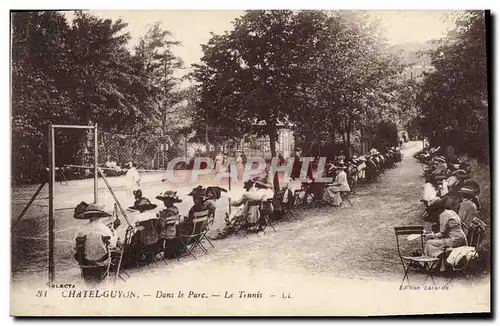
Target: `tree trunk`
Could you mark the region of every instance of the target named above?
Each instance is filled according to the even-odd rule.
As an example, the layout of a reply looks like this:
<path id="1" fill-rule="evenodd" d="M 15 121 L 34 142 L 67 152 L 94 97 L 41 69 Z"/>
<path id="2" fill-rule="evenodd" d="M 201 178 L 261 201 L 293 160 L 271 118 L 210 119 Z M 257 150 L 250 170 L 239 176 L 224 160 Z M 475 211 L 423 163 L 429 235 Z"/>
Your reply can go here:
<path id="1" fill-rule="evenodd" d="M 340 128 L 341 130 L 343 142 L 344 148 L 346 145 L 346 139 L 345 128 L 343 124 L 341 122 L 341 128 Z"/>
<path id="2" fill-rule="evenodd" d="M 275 122 L 271 122 L 270 124 L 268 121 L 268 133 L 270 141 L 270 145 L 271 155 L 272 158 L 277 157 L 276 152 L 276 136 L 277 138 L 276 131 L 276 126 Z M 279 192 L 280 189 L 279 184 L 279 178 L 277 173 L 275 173 L 273 177 L 273 184 L 275 193 Z"/>
<path id="3" fill-rule="evenodd" d="M 361 154 L 364 154 L 365 152 L 365 146 L 363 130 L 362 126 L 360 124 L 360 148 Z"/>
<path id="4" fill-rule="evenodd" d="M 352 127 L 351 120 L 349 119 L 346 125 L 346 146 L 347 146 L 346 151 L 346 155 L 349 160 L 351 157 L 351 131 Z"/>

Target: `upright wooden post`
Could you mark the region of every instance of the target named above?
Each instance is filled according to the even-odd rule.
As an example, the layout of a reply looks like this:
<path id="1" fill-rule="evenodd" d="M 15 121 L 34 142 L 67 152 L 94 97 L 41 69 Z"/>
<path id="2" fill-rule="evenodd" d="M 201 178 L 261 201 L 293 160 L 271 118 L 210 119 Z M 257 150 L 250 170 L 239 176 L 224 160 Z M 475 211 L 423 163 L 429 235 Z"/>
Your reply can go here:
<path id="1" fill-rule="evenodd" d="M 96 122 L 94 130 L 94 203 L 97 204 L 98 202 L 98 151 L 98 127 Z"/>
<path id="2" fill-rule="evenodd" d="M 48 259 L 49 267 L 48 265 L 49 282 L 54 282 L 55 277 L 54 254 L 54 195 L 55 173 L 55 139 L 54 128 L 52 124 L 49 124 L 48 133 L 48 152 L 49 174 L 49 204 L 48 247 L 48 255 L 49 255 Z"/>
<path id="3" fill-rule="evenodd" d="M 231 175 L 231 160 L 229 160 L 229 164 L 228 168 L 229 174 L 228 184 L 229 192 L 231 192 L 231 180 L 232 182 Z M 232 199 L 228 198 L 229 202 L 229 215 L 231 215 L 231 200 Z"/>

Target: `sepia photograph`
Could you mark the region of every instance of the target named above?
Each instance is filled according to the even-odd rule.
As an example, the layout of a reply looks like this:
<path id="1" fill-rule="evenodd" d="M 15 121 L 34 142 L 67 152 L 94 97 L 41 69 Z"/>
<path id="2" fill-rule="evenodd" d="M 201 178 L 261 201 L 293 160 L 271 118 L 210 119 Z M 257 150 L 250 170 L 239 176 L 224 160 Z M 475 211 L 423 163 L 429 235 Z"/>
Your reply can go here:
<path id="1" fill-rule="evenodd" d="M 408 316 L 464 314 L 491 318 L 492 209 L 490 131 L 492 22 L 490 10 L 10 10 L 10 215 L 10 316 Z"/>

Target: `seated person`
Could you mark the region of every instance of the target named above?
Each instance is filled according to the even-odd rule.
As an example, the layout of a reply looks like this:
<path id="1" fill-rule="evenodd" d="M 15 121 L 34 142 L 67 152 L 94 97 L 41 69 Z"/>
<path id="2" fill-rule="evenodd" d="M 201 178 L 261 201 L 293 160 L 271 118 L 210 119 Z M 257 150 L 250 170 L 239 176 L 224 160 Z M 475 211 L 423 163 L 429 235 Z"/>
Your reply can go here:
<path id="1" fill-rule="evenodd" d="M 83 277 L 86 282 L 92 283 L 100 281 L 107 269 L 109 261 L 108 249 L 115 249 L 118 245 L 118 241 L 114 231 L 120 224 L 118 219 L 114 221 L 110 219 L 111 215 L 103 210 L 101 206 L 94 204 L 81 203 L 75 210 L 75 219 L 88 219 L 88 223 L 80 227 L 75 236 L 75 258 L 81 266 L 96 266 L 91 268 L 83 268 L 82 273 Z M 78 211 L 84 206 L 83 212 Z"/>
<path id="2" fill-rule="evenodd" d="M 472 222 L 478 213 L 479 207 L 479 202 L 476 196 L 476 192 L 472 188 L 468 187 L 463 187 L 457 192 L 461 197 L 461 201 L 459 207 L 458 214 L 467 235 L 467 239 L 470 239 L 469 231 L 472 231 Z"/>
<path id="3" fill-rule="evenodd" d="M 338 206 L 342 203 L 342 199 L 340 193 L 341 192 L 349 192 L 350 188 L 347 179 L 347 175 L 345 171 L 347 167 L 341 163 L 339 165 L 334 167 L 336 171 L 336 176 L 334 182 L 327 187 L 324 193 L 323 201 L 333 206 Z"/>
<path id="4" fill-rule="evenodd" d="M 464 170 L 460 169 L 454 172 L 453 172 L 452 176 L 446 180 L 446 184 L 449 192 L 451 193 L 455 193 L 463 186 L 465 181 L 469 179 L 470 178 L 469 174 Z"/>
<path id="5" fill-rule="evenodd" d="M 358 163 L 357 169 L 358 173 L 358 180 L 364 180 L 365 178 L 366 160 L 365 156 L 361 156 L 357 159 Z"/>
<path id="6" fill-rule="evenodd" d="M 438 163 L 436 167 L 431 173 L 431 174 L 434 178 L 438 176 L 442 176 L 445 175 L 447 168 L 446 160 L 444 157 L 440 156 L 439 156 L 435 158 L 435 161 Z"/>
<path id="7" fill-rule="evenodd" d="M 196 217 L 197 213 L 208 211 L 208 216 L 210 216 L 211 212 L 215 212 L 215 207 L 211 201 L 207 201 L 206 190 L 202 186 L 198 186 L 191 191 L 188 195 L 193 197 L 193 205 L 189 211 L 188 215 L 183 222 L 181 218 L 181 223 L 180 227 L 182 235 L 192 235 L 193 232 L 198 233 L 207 229 L 208 219 L 204 226 L 203 224 L 200 230 L 194 229 L 194 225 L 193 221 Z"/>
<path id="8" fill-rule="evenodd" d="M 462 170 L 458 170 L 448 181 L 450 181 L 451 187 L 448 188 L 448 192 L 444 195 L 440 197 L 436 197 L 431 199 L 428 203 L 428 209 L 429 217 L 431 221 L 437 220 L 439 210 L 447 203 L 454 211 L 458 213 L 460 204 L 462 201 L 462 196 L 458 191 L 463 187 L 465 187 L 473 189 L 476 197 L 479 193 L 479 186 L 476 182 L 469 179 L 469 175 Z"/>
<path id="9" fill-rule="evenodd" d="M 366 163 L 365 174 L 365 178 L 371 181 L 376 177 L 377 173 L 377 168 L 376 164 L 372 155 L 370 155 L 367 160 Z"/>
<path id="10" fill-rule="evenodd" d="M 165 208 L 158 213 L 157 216 L 159 220 L 158 224 L 159 232 L 159 240 L 164 250 L 164 256 L 170 258 L 178 254 L 181 247 L 182 247 L 180 241 L 176 238 L 177 234 L 177 228 L 181 221 L 178 208 L 173 204 L 183 202 L 178 197 L 176 192 L 168 190 L 157 196 L 156 199 L 163 201 Z"/>
<path id="11" fill-rule="evenodd" d="M 256 188 L 254 186 L 255 182 L 251 180 L 247 180 L 244 185 L 246 192 L 242 194 L 241 198 L 238 200 L 230 200 L 230 205 L 236 207 L 244 206 L 240 210 L 236 211 L 230 220 L 239 219 L 241 218 L 245 221 L 250 224 L 255 224 L 261 215 L 259 210 L 262 197 L 262 193 L 257 192 Z"/>
<path id="12" fill-rule="evenodd" d="M 207 198 L 205 202 L 209 210 L 209 214 L 208 219 L 209 219 L 207 228 L 208 227 L 209 227 L 213 224 L 215 217 L 216 205 L 216 201 L 221 198 L 222 192 L 227 192 L 227 190 L 223 188 L 216 186 L 208 186 L 205 192 Z"/>
<path id="13" fill-rule="evenodd" d="M 422 200 L 420 201 L 424 202 L 424 204 L 428 205 L 434 200 L 437 198 L 438 198 L 436 189 L 432 183 L 428 182 L 427 181 L 424 185 Z"/>
<path id="14" fill-rule="evenodd" d="M 130 209 L 137 210 L 142 213 L 143 212 L 149 210 L 155 209 L 157 206 L 156 204 L 152 204 L 146 197 L 143 197 L 142 192 L 140 189 L 133 191 L 134 197 L 135 197 L 135 201 L 133 206 L 129 207 Z"/>
<path id="15" fill-rule="evenodd" d="M 461 226 L 460 218 L 456 212 L 452 210 L 450 206 L 446 205 L 443 211 L 439 215 L 439 233 L 426 233 L 425 236 L 428 239 L 425 245 L 424 251 L 424 255 L 434 257 L 440 257 L 445 252 L 446 248 L 454 248 L 467 245 L 467 241 L 466 236 Z M 441 260 L 441 270 L 442 272 L 445 266 Z"/>
<path id="16" fill-rule="evenodd" d="M 255 203 L 260 202 L 261 196 L 254 187 L 254 180 L 248 180 L 244 182 L 245 194 L 244 192 L 239 200 L 230 200 L 230 205 L 236 207 L 240 207 L 229 216 L 226 212 L 226 217 L 225 219 L 226 225 L 222 231 L 218 234 L 217 238 L 223 238 L 231 233 L 236 231 L 242 224 L 247 222 L 252 223 L 256 223 L 260 216 L 259 207 L 261 205 L 249 205 L 249 203 Z"/>

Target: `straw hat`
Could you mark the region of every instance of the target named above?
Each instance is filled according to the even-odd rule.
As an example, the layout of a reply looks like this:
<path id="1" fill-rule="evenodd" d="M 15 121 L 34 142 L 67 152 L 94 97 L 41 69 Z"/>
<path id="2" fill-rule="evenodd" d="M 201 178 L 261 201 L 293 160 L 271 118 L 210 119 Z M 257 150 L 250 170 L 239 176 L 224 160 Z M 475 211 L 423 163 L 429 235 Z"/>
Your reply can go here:
<path id="1" fill-rule="evenodd" d="M 338 165 L 334 165 L 333 168 L 338 169 L 345 169 L 349 168 L 342 162 L 339 162 Z"/>
<path id="2" fill-rule="evenodd" d="M 195 197 L 206 198 L 206 191 L 203 187 L 203 186 L 200 185 L 195 188 L 193 188 L 191 192 L 187 195 L 190 196 Z"/>
<path id="3" fill-rule="evenodd" d="M 458 191 L 458 193 L 464 196 L 469 197 L 475 197 L 476 195 L 476 190 L 470 187 L 464 186 L 465 187 L 461 187 Z"/>
<path id="4" fill-rule="evenodd" d="M 89 204 L 85 209 L 85 210 L 82 214 L 76 215 L 75 216 L 76 219 L 88 219 L 94 217 L 102 218 L 105 217 L 109 217 L 112 215 L 104 211 L 102 206 L 95 204 Z"/>
<path id="5" fill-rule="evenodd" d="M 168 190 L 163 193 L 162 193 L 155 197 L 157 199 L 163 201 L 169 199 L 173 201 L 175 203 L 179 203 L 183 201 L 177 196 L 177 192 L 176 191 Z"/>
<path id="6" fill-rule="evenodd" d="M 463 169 L 459 169 L 459 170 L 454 171 L 452 175 L 458 177 L 456 178 L 465 179 L 469 178 L 469 177 L 468 173 L 464 170 Z"/>
<path id="7" fill-rule="evenodd" d="M 139 199 L 134 203 L 134 206 L 129 207 L 130 209 L 139 210 L 142 214 L 142 212 L 155 209 L 157 206 L 156 204 L 152 204 L 149 200 L 149 199 L 143 197 Z"/>
<path id="8" fill-rule="evenodd" d="M 265 178 L 258 178 L 254 179 L 254 183 L 257 187 L 266 188 L 273 188 L 273 185 L 268 182 L 267 181 L 267 177 L 263 177 Z"/>

